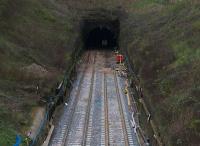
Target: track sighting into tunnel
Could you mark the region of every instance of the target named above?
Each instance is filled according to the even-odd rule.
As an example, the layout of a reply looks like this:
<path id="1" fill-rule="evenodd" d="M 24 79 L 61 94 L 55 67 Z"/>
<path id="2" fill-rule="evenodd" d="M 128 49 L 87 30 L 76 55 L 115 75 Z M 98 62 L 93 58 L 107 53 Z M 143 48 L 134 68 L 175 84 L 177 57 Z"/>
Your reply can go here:
<path id="1" fill-rule="evenodd" d="M 139 146 L 138 142 L 137 137 L 131 125 L 130 118 L 127 95 L 124 92 L 126 77 L 122 77 L 115 71 L 116 65 L 115 61 L 114 52 L 109 50 L 93 50 L 85 51 L 81 59 L 81 63 L 77 66 L 78 70 L 77 78 L 73 84 L 73 89 L 72 89 L 68 103 L 68 105 L 64 107 L 63 112 L 57 125 L 55 125 L 55 128 L 51 137 L 49 145 L 52 146 L 95 146 L 99 145 L 106 146 Z"/>

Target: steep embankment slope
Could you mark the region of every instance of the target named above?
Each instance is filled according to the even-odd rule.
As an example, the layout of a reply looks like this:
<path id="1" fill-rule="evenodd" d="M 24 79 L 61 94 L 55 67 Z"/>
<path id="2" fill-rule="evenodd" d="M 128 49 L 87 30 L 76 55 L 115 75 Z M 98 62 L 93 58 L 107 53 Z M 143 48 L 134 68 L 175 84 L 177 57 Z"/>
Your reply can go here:
<path id="1" fill-rule="evenodd" d="M 141 80 L 141 84 L 144 90 L 145 100 L 151 110 L 152 116 L 156 122 L 163 140 L 166 145 L 174 145 L 187 146 L 198 145 L 200 142 L 200 95 L 200 38 L 200 3 L 193 1 L 189 1 L 177 3 L 161 3 L 154 1 L 141 0 L 132 4 L 128 14 L 128 18 L 123 22 L 122 27 L 121 43 L 123 47 L 127 48 L 132 61 L 135 66 L 137 73 Z"/>
<path id="2" fill-rule="evenodd" d="M 73 43 L 77 34 L 73 32 L 73 22 L 69 14 L 70 12 L 63 6 L 57 5 L 45 0 L 19 0 L 15 1 L 11 0 L 1 0 L 0 3 L 0 145 L 12 145 L 14 142 L 16 133 L 21 133 L 25 135 L 24 131 L 31 123 L 30 112 L 32 108 L 38 106 L 37 102 L 40 97 L 50 92 L 50 88 L 54 85 L 60 75 L 63 74 L 63 70 L 67 68 L 71 53 L 73 50 Z M 38 95 L 36 92 L 36 85 L 39 85 L 40 90 Z"/>

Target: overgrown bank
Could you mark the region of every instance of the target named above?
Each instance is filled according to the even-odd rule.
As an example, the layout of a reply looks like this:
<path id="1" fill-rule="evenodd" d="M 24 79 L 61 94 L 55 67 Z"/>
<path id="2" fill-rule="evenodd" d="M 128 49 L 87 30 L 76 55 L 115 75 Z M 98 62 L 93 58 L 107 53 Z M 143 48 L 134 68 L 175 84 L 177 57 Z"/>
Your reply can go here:
<path id="1" fill-rule="evenodd" d="M 0 145 L 14 145 L 16 134 L 26 135 L 27 130 L 32 122 L 31 109 L 38 108 L 41 97 L 54 93 L 54 91 L 50 90 L 56 86 L 56 82 L 61 80 L 65 70 L 70 66 L 69 62 L 71 58 L 74 46 L 74 40 L 76 40 L 78 33 L 74 31 L 75 22 L 71 18 L 70 12 L 65 7 L 46 0 L 19 0 L 15 1 L 9 0 L 1 0 L 0 3 L 0 87 L 1 85 L 0 94 Z"/>
<path id="2" fill-rule="evenodd" d="M 141 80 L 140 83 L 143 89 L 144 95 L 144 99 L 151 111 L 152 116 L 158 126 L 158 129 L 165 145 L 196 146 L 200 143 L 200 117 L 200 80 L 199 76 L 200 72 L 200 41 L 200 3 L 191 1 L 172 3 L 162 3 L 155 1 L 139 1 L 130 6 L 129 12 L 127 14 L 128 18 L 122 22 L 121 46 L 127 48 L 137 74 Z"/>
<path id="3" fill-rule="evenodd" d="M 114 9 L 124 3 L 120 0 L 112 0 L 108 1 L 104 0 L 94 0 L 96 1 L 84 0 L 77 1 L 71 0 L 66 1 L 64 0 L 19 0 L 15 1 L 9 0 L 1 0 L 0 3 L 0 87 L 1 85 L 0 94 L 0 145 L 11 145 L 14 143 L 16 134 L 20 134 L 23 136 L 27 135 L 27 130 L 32 123 L 34 117 L 31 116 L 31 110 L 38 107 L 41 98 L 54 92 L 53 88 L 58 80 L 62 79 L 65 70 L 69 71 L 68 68 L 71 64 L 70 60 L 72 59 L 74 48 L 79 49 L 81 45 L 81 40 L 77 39 L 81 33 L 79 29 L 80 18 L 88 14 L 90 10 L 94 10 L 96 8 Z"/>

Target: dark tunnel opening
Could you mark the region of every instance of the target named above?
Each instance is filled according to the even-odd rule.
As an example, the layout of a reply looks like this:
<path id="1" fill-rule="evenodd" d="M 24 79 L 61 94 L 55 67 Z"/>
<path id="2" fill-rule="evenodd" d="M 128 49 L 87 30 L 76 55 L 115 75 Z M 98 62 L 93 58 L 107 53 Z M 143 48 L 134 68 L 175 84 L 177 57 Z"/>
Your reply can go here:
<path id="1" fill-rule="evenodd" d="M 117 20 L 85 20 L 82 27 L 82 32 L 83 44 L 85 49 L 117 49 L 118 47 L 119 29 L 119 21 Z"/>
<path id="2" fill-rule="evenodd" d="M 117 46 L 117 41 L 115 37 L 115 34 L 113 32 L 106 28 L 102 27 L 98 27 L 96 28 L 89 33 L 86 39 L 86 43 L 85 41 L 86 48 L 113 48 Z"/>

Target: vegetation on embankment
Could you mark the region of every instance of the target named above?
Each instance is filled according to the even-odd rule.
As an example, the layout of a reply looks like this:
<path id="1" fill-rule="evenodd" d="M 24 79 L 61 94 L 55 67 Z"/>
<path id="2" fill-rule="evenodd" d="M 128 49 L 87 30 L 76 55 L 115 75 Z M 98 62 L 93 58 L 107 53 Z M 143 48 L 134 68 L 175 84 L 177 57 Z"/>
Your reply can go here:
<path id="1" fill-rule="evenodd" d="M 140 0 L 132 3 L 127 14 L 127 19 L 122 22 L 121 46 L 127 48 L 137 74 L 141 80 L 141 85 L 143 88 L 145 97 L 144 98 L 150 109 L 164 143 L 168 146 L 196 146 L 200 144 L 200 3 L 197 1 L 168 2 L 155 0 Z"/>
<path id="2" fill-rule="evenodd" d="M 70 0 L 67 1 L 63 0 L 19 0 L 15 1 L 11 0 L 0 0 L 0 145 L 8 146 L 14 143 L 16 134 L 26 135 L 25 131 L 30 127 L 32 119 L 31 114 L 32 109 L 38 106 L 38 102 L 42 96 L 48 95 L 53 85 L 55 88 L 55 83 L 64 73 L 63 71 L 70 65 L 69 61 L 72 55 L 73 49 L 81 46 L 81 41 L 77 39 L 80 34 L 80 30 L 79 26 L 80 20 L 79 18 L 89 13 L 88 9 L 103 8 L 108 9 L 113 8 L 113 9 L 121 5 L 121 0 L 95 0 L 91 2 L 90 0 L 82 0 L 78 1 Z M 39 94 L 36 93 L 37 85 L 39 85 Z"/>
<path id="3" fill-rule="evenodd" d="M 15 1 L 11 0 L 1 0 L 0 3 L 0 145 L 5 146 L 13 145 L 15 141 L 15 135 L 18 134 L 26 135 L 25 132 L 31 123 L 31 111 L 33 107 L 37 107 L 40 97 L 50 94 L 50 89 L 54 86 L 59 77 L 64 74 L 63 71 L 67 68 L 74 45 L 74 41 L 77 35 L 74 31 L 73 25 L 74 23 L 69 14 L 70 12 L 62 6 L 46 0 L 19 0 Z M 39 85 L 39 94 L 36 93 L 36 86 Z"/>

